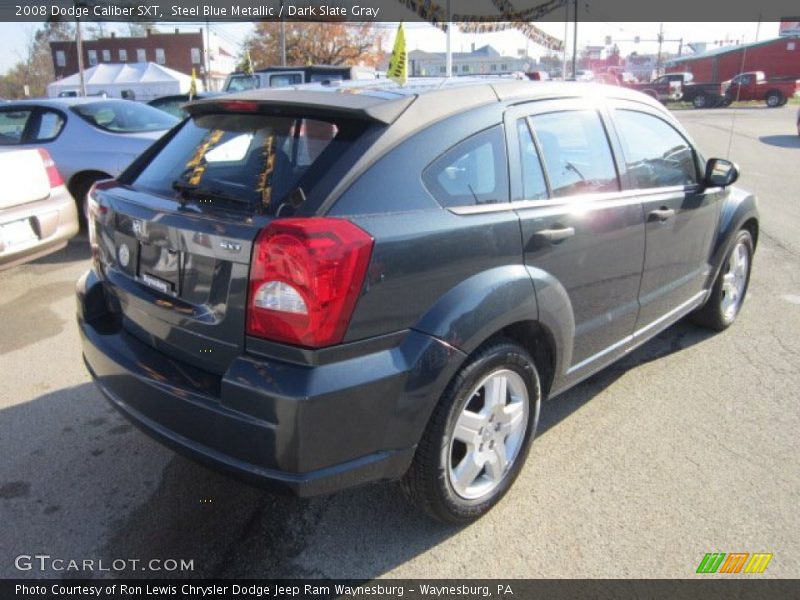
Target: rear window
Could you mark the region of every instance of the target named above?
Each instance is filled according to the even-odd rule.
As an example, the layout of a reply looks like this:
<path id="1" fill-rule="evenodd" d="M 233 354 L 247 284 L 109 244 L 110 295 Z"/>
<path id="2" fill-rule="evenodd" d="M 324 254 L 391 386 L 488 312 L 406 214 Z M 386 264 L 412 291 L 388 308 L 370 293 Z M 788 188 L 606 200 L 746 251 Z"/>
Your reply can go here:
<path id="1" fill-rule="evenodd" d="M 231 208 L 242 207 L 254 208 L 276 215 L 280 207 L 291 196 L 292 205 L 301 202 L 321 178 L 364 131 L 364 123 L 351 120 L 241 114 L 202 115 L 188 120 L 173 138 L 133 181 L 134 186 L 156 194 L 189 202 L 221 204 Z"/>
<path id="2" fill-rule="evenodd" d="M 302 73 L 280 73 L 278 74 L 273 74 L 269 76 L 269 87 L 275 88 L 295 85 L 303 83 Z"/>
<path id="3" fill-rule="evenodd" d="M 134 133 L 169 129 L 178 122 L 178 119 L 162 111 L 147 105 L 131 101 L 111 100 L 79 104 L 71 107 L 72 111 L 89 123 L 97 128 L 116 133 Z"/>
<path id="4" fill-rule="evenodd" d="M 33 111 L 29 109 L 24 110 L 14 110 L 0 111 L 0 145 L 11 145 L 20 144 L 22 140 L 22 135 Z"/>
<path id="5" fill-rule="evenodd" d="M 154 100 L 149 103 L 149 106 L 153 107 L 179 119 L 184 119 L 187 115 L 186 111 L 183 110 L 182 105 L 188 102 L 188 97 L 186 98 L 165 98 Z"/>

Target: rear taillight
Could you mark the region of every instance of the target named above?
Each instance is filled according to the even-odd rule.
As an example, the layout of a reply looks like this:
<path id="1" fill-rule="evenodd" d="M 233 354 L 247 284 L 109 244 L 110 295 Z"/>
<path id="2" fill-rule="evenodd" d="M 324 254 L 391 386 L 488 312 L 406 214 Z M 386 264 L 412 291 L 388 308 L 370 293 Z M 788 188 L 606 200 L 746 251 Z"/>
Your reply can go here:
<path id="1" fill-rule="evenodd" d="M 64 184 L 64 181 L 62 176 L 58 170 L 55 163 L 47 150 L 39 147 L 38 151 L 41 157 L 43 165 L 47 173 L 51 190 Z"/>
<path id="2" fill-rule="evenodd" d="M 372 252 L 373 240 L 367 233 L 348 221 L 334 218 L 313 217 L 281 219 L 273 222 L 260 232 L 253 249 L 247 317 L 247 334 L 263 338 L 310 347 L 323 347 L 341 342 L 360 293 Z"/>
<path id="3" fill-rule="evenodd" d="M 107 207 L 101 204 L 97 198 L 96 189 L 97 184 L 93 184 L 87 194 L 86 201 L 86 215 L 89 241 L 94 260 L 99 258 L 99 247 L 97 241 L 97 219 L 101 219 L 108 211 Z"/>

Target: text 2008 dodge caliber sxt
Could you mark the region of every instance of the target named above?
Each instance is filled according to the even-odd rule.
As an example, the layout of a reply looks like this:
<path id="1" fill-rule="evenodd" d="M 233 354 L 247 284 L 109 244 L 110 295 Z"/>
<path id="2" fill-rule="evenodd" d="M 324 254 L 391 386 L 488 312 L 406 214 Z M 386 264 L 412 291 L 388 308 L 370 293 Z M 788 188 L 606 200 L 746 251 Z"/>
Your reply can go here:
<path id="1" fill-rule="evenodd" d="M 720 331 L 734 322 L 745 298 L 759 229 L 755 197 L 735 187 L 738 167 L 724 159 L 705 160 L 681 126 L 656 101 L 636 92 L 610 86 L 484 79 L 414 82 L 402 88 L 386 82 L 307 86 L 215 97 L 190 104 L 188 117 L 137 160 L 117 180 L 97 184 L 88 195 L 93 266 L 78 283 L 78 317 L 86 365 L 108 400 L 143 430 L 184 453 L 253 481 L 284 486 L 302 495 L 327 493 L 369 481 L 401 479 L 407 496 L 444 522 L 465 522 L 481 516 L 501 499 L 522 469 L 536 429 L 541 402 L 578 383 L 690 313 L 696 322 Z"/>

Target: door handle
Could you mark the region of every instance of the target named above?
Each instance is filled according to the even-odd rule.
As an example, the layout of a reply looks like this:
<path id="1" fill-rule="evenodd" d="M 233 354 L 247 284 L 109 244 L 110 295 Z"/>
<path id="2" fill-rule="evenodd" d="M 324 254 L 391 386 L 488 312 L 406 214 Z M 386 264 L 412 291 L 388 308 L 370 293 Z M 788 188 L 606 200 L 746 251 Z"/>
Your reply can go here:
<path id="1" fill-rule="evenodd" d="M 648 217 L 650 221 L 657 220 L 663 222 L 667 220 L 675 215 L 675 210 L 664 207 L 660 208 L 649 212 Z"/>
<path id="2" fill-rule="evenodd" d="M 558 243 L 575 235 L 575 231 L 574 227 L 560 227 L 558 228 L 541 230 L 536 232 L 534 235 L 540 240 L 544 240 L 550 243 Z"/>

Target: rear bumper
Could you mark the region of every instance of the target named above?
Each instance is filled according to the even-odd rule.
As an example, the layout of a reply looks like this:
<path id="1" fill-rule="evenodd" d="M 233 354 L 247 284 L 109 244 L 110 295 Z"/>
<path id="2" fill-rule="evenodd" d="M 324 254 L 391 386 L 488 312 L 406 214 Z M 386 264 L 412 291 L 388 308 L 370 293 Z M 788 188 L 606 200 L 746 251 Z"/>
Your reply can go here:
<path id="1" fill-rule="evenodd" d="M 37 238 L 28 242 L 6 247 L 0 237 L 0 270 L 52 253 L 64 247 L 70 238 L 77 234 L 79 225 L 76 203 L 65 187 L 61 186 L 52 190 L 50 196 L 46 199 L 0 210 L 0 225 L 28 220 Z"/>
<path id="2" fill-rule="evenodd" d="M 282 487 L 302 496 L 323 494 L 372 481 L 397 479 L 406 471 L 433 405 L 464 356 L 458 351 L 430 336 L 410 331 L 397 346 L 363 356 L 316 366 L 295 364 L 245 354 L 233 361 L 224 376 L 208 373 L 174 359 L 127 333 L 105 304 L 103 282 L 90 270 L 78 283 L 78 319 L 85 363 L 100 390 L 118 410 L 145 432 L 185 455 L 258 484 Z"/>

